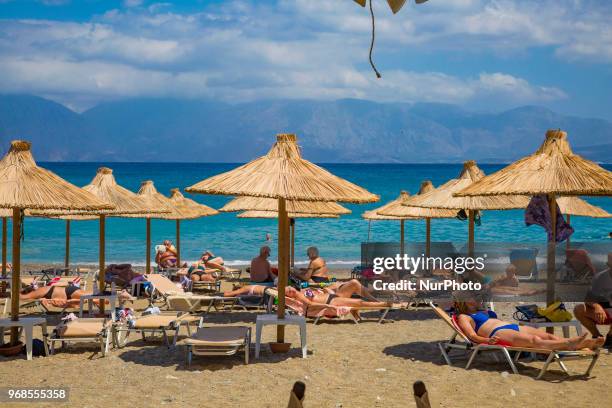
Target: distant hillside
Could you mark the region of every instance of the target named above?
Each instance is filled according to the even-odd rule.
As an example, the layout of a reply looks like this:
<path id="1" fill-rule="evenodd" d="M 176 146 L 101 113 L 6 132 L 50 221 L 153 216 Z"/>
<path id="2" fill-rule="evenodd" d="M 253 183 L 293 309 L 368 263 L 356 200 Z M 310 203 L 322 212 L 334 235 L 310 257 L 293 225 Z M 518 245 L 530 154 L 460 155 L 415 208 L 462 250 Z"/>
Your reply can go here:
<path id="1" fill-rule="evenodd" d="M 576 152 L 594 160 L 612 162 L 612 123 L 599 119 L 588 119 L 562 115 L 540 107 L 526 106 L 499 113 L 475 113 L 453 105 L 437 104 L 385 104 L 359 100 L 317 101 L 263 101 L 233 105 L 211 101 L 159 99 L 137 99 L 102 104 L 81 114 L 75 113 L 61 105 L 39 97 L 20 95 L 0 95 L 0 147 L 5 152 L 9 139 L 20 138 L 32 140 L 38 160 L 108 161 L 170 161 L 237 162 L 246 161 L 266 151 L 278 132 L 294 132 L 298 134 L 306 156 L 316 162 L 452 162 L 473 159 L 483 162 L 501 162 L 510 161 L 534 151 L 541 142 L 545 131 L 550 128 L 561 128 L 569 132 L 570 141 Z"/>

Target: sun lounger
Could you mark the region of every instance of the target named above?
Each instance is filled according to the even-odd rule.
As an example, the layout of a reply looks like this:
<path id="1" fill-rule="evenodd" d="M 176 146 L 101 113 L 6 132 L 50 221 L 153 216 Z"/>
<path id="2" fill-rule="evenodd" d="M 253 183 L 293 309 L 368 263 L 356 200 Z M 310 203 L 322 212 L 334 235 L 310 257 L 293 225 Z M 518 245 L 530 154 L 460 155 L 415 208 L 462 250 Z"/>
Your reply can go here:
<path id="1" fill-rule="evenodd" d="M 54 330 L 48 340 L 50 343 L 50 353 L 53 354 L 55 350 L 54 346 L 57 341 L 63 344 L 69 342 L 92 342 L 100 345 L 102 356 L 104 356 L 108 353 L 111 339 L 112 321 L 108 319 L 98 318 L 80 318 L 60 325 Z"/>
<path id="2" fill-rule="evenodd" d="M 173 339 L 172 346 L 175 346 L 181 325 L 186 327 L 189 335 L 191 335 L 191 329 L 190 325 L 195 325 L 200 328 L 202 324 L 202 318 L 188 313 L 176 312 L 172 312 L 168 311 L 157 314 L 144 315 L 133 320 L 133 325 L 122 324 L 115 324 L 114 330 L 115 334 L 115 341 L 118 347 L 122 347 L 126 344 L 128 336 L 132 332 L 141 333 L 143 341 L 146 341 L 146 334 L 161 334 L 165 345 L 171 347 L 168 337 L 168 332 L 173 333 Z"/>
<path id="3" fill-rule="evenodd" d="M 537 278 L 538 272 L 536 258 L 538 253 L 538 249 L 515 249 L 510 252 L 510 261 L 516 268 L 516 275 L 519 280 L 531 280 Z"/>
<path id="4" fill-rule="evenodd" d="M 187 364 L 191 365 L 193 355 L 212 356 L 226 356 L 235 355 L 239 350 L 244 350 L 244 358 L 245 364 L 249 364 L 249 360 L 251 337 L 251 328 L 242 326 L 222 326 L 220 327 L 212 327 L 200 328 L 194 335 L 183 341 L 183 343 L 186 347 L 186 356 Z"/>
<path id="5" fill-rule="evenodd" d="M 172 281 L 166 277 L 160 274 L 144 274 L 145 280 L 151 283 L 153 287 L 151 291 L 151 303 L 160 300 L 165 304 L 168 296 L 177 295 L 182 295 L 186 293 L 180 284 Z"/>
<path id="6" fill-rule="evenodd" d="M 451 365 L 450 350 L 459 350 L 470 357 L 469 358 L 465 368 L 469 369 L 477 356 L 482 352 L 494 352 L 502 354 L 512 369 L 513 373 L 518 374 L 518 370 L 515 364 L 520 356 L 522 352 L 538 354 L 546 356 L 546 361 L 535 379 L 541 379 L 548 369 L 552 362 L 557 362 L 565 374 L 570 375 L 564 362 L 568 360 L 591 358 L 591 362 L 588 367 L 584 375 L 588 378 L 599 357 L 601 350 L 554 351 L 545 349 L 539 349 L 524 347 L 518 347 L 494 344 L 495 345 L 473 343 L 460 329 L 455 320 L 450 317 L 446 312 L 432 303 L 431 306 L 435 313 L 454 331 L 449 341 L 438 343 L 439 348 L 442 356 L 448 365 Z M 516 353 L 514 359 L 510 355 L 511 351 Z"/>

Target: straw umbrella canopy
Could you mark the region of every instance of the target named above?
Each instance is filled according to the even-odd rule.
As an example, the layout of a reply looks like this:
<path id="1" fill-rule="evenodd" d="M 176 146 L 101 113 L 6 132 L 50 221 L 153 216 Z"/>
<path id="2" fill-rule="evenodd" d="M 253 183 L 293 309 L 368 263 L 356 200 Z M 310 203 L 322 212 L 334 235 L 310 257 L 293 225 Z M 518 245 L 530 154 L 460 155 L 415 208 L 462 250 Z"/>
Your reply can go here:
<path id="1" fill-rule="evenodd" d="M 352 213 L 350 210 L 336 203 L 318 202 L 307 202 L 297 202 L 302 212 L 296 212 L 288 211 L 290 234 L 290 265 L 293 269 L 295 261 L 295 218 L 339 218 L 340 215 Z M 251 210 L 246 210 L 242 213 L 238 215 L 238 218 L 278 218 L 278 212 L 276 209 L 270 210 L 261 210 L 256 208 Z M 231 202 L 248 198 L 250 203 L 254 207 L 262 207 L 261 202 L 267 205 L 270 200 L 273 202 L 270 204 L 276 204 L 276 200 L 248 197 L 238 197 Z M 295 201 L 287 201 L 287 208 L 296 207 Z M 323 209 L 323 213 L 318 211 Z"/>
<path id="2" fill-rule="evenodd" d="M 566 215 L 566 221 L 569 225 L 571 222 L 571 216 L 578 216 L 596 218 L 611 218 L 612 214 L 599 207 L 595 206 L 576 196 L 568 196 L 564 197 L 559 197 L 557 201 L 561 214 Z M 566 241 L 566 249 L 570 249 L 570 237 L 568 237 Z"/>
<path id="3" fill-rule="evenodd" d="M 388 217 L 398 217 L 406 219 L 424 219 L 426 223 L 426 257 L 430 257 L 431 243 L 431 220 L 438 218 L 455 218 L 457 210 L 453 210 L 433 208 L 424 208 L 410 206 L 411 202 L 428 193 L 434 190 L 434 187 L 430 180 L 426 180 L 421 183 L 420 189 L 417 194 L 413 196 L 406 194 L 401 196 L 402 200 L 391 203 L 387 206 L 380 207 L 377 212 L 379 216 Z"/>
<path id="4" fill-rule="evenodd" d="M 215 209 L 185 197 L 178 188 L 171 189 L 170 202 L 176 213 L 181 214 L 181 218 L 174 218 L 176 223 L 176 238 L 177 260 L 177 264 L 180 264 L 180 256 L 181 252 L 180 239 L 180 224 L 181 220 L 195 219 L 218 214 L 220 213 Z"/>
<path id="5" fill-rule="evenodd" d="M 131 191 L 118 184 L 113 174 L 113 170 L 107 167 L 100 167 L 91 182 L 82 188 L 106 202 L 110 203 L 114 206 L 114 210 L 86 211 L 32 211 L 32 215 L 68 220 L 72 221 L 77 220 L 90 220 L 95 218 L 99 218 L 99 263 L 98 286 L 102 291 L 106 283 L 104 274 L 105 266 L 105 236 L 106 216 L 141 215 L 153 213 L 156 209 L 150 208 L 147 203 L 140 197 Z M 101 306 L 103 309 L 104 305 L 102 302 Z"/>
<path id="6" fill-rule="evenodd" d="M 555 294 L 555 252 L 556 236 L 557 196 L 596 195 L 608 196 L 612 195 L 612 173 L 593 162 L 574 154 L 567 139 L 567 133 L 560 130 L 548 130 L 546 136 L 545 141 L 535 153 L 517 161 L 498 171 L 475 182 L 457 193 L 460 197 L 520 195 L 530 196 L 543 194 L 547 195 L 550 208 L 552 233 L 549 241 L 547 255 L 547 303 L 553 303 Z"/>
<path id="7" fill-rule="evenodd" d="M 162 219 L 182 219 L 183 216 L 178 209 L 169 198 L 158 192 L 155 187 L 153 181 L 147 180 L 142 182 L 137 195 L 151 212 L 140 214 L 127 214 L 123 217 L 130 218 L 146 218 L 146 254 L 145 273 L 149 273 L 151 265 L 151 218 Z"/>
<path id="8" fill-rule="evenodd" d="M 276 142 L 267 154 L 235 169 L 204 180 L 186 189 L 187 192 L 194 193 L 261 197 L 278 199 L 278 220 L 279 230 L 278 235 L 279 257 L 279 300 L 278 315 L 280 319 L 284 318 L 285 300 L 285 288 L 288 279 L 289 259 L 289 220 L 287 215 L 286 200 L 323 201 L 362 203 L 378 201 L 377 196 L 358 186 L 334 175 L 320 167 L 302 158 L 296 136 L 292 134 L 278 134 Z M 278 326 L 277 341 L 284 342 L 284 326 Z"/>
<path id="9" fill-rule="evenodd" d="M 0 208 L 12 209 L 13 225 L 13 253 L 12 260 L 13 266 L 11 292 L 11 316 L 14 321 L 18 320 L 19 308 L 20 267 L 20 242 L 23 211 L 27 209 L 88 210 L 113 209 L 112 205 L 66 181 L 52 172 L 37 166 L 31 152 L 31 145 L 28 141 L 12 141 L 9 151 L 0 161 Z M 11 332 L 11 342 L 15 343 L 17 339 L 17 331 L 15 327 Z"/>
<path id="10" fill-rule="evenodd" d="M 409 193 L 406 191 L 401 191 L 399 197 L 391 201 L 380 207 L 367 211 L 365 211 L 361 217 L 369 221 L 368 230 L 368 241 L 370 234 L 371 221 L 386 220 L 400 221 L 400 253 L 403 257 L 405 245 L 405 226 L 404 224 L 405 220 L 415 220 L 420 218 L 408 216 L 392 216 L 379 214 L 378 211 L 383 211 L 398 204 L 409 197 Z"/>
<path id="11" fill-rule="evenodd" d="M 468 255 L 473 257 L 474 249 L 474 223 L 476 211 L 481 210 L 504 210 L 524 208 L 528 205 L 528 198 L 521 196 L 466 197 L 457 197 L 454 194 L 484 177 L 484 172 L 477 166 L 475 161 L 465 161 L 462 170 L 457 179 L 452 179 L 435 189 L 426 194 L 416 197 L 410 202 L 410 206 L 419 207 L 458 210 L 467 210 L 469 223 L 468 230 Z"/>

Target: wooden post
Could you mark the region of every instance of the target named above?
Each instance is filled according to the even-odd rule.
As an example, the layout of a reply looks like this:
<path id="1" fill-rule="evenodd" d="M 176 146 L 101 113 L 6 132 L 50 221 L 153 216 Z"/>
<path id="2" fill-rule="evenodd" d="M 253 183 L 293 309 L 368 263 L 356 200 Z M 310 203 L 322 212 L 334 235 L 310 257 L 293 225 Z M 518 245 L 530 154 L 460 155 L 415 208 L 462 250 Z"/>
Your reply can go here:
<path id="1" fill-rule="evenodd" d="M 291 244 L 290 261 L 291 269 L 292 271 L 295 265 L 295 219 L 291 218 L 289 221 L 290 234 L 291 240 Z"/>
<path id="2" fill-rule="evenodd" d="M 179 268 L 181 264 L 180 259 L 181 250 L 180 249 L 180 221 L 178 218 L 176 221 L 176 245 L 177 255 L 176 253 L 177 261 L 177 265 Z"/>
<path id="3" fill-rule="evenodd" d="M 556 252 L 556 223 L 557 213 L 556 194 L 548 194 L 548 198 L 551 220 L 551 238 L 548 243 L 547 252 L 547 293 L 546 297 L 547 305 L 552 304 L 555 300 L 555 294 L 556 272 L 555 264 Z M 545 330 L 549 333 L 554 333 L 554 327 L 550 327 Z"/>
<path id="4" fill-rule="evenodd" d="M 283 319 L 285 314 L 285 290 L 288 281 L 289 251 L 288 244 L 289 236 L 289 225 L 286 207 L 286 202 L 284 198 L 279 198 L 278 201 L 278 289 L 279 299 L 277 311 L 277 315 L 279 319 Z M 282 343 L 284 342 L 284 325 L 279 325 L 277 328 L 277 342 Z"/>
<path id="5" fill-rule="evenodd" d="M 6 277 L 7 273 L 7 218 L 3 216 L 2 221 L 2 277 Z"/>
<path id="6" fill-rule="evenodd" d="M 401 254 L 402 258 L 405 252 L 405 220 L 401 219 L 403 220 L 400 220 L 400 256 Z"/>
<path id="7" fill-rule="evenodd" d="M 416 381 L 413 385 L 414 396 L 417 408 L 431 408 L 430 402 L 428 397 L 428 393 L 425 384 L 421 381 Z"/>
<path id="8" fill-rule="evenodd" d="M 11 317 L 13 321 L 17 321 L 19 316 L 19 295 L 21 285 L 20 284 L 20 251 L 21 229 L 21 208 L 13 208 L 12 239 L 13 243 L 12 250 L 12 262 L 13 266 L 12 273 L 11 296 Z M 10 340 L 13 345 L 17 343 L 18 339 L 18 328 L 12 326 Z"/>
<path id="9" fill-rule="evenodd" d="M 69 268 L 70 260 L 70 220 L 66 220 L 66 229 L 65 236 L 66 234 L 65 241 L 66 239 L 65 246 L 65 268 L 67 269 Z M 66 271 L 65 274 L 68 274 L 68 271 Z"/>
<path id="10" fill-rule="evenodd" d="M 571 236 L 568 236 L 567 240 L 566 241 L 566 250 L 569 250 L 570 248 L 570 240 Z M 570 214 L 567 214 L 566 217 L 566 221 L 569 226 L 570 224 Z"/>
<path id="11" fill-rule="evenodd" d="M 150 273 L 151 261 L 151 218 L 146 217 L 146 255 L 145 272 L 146 274 Z"/>
<path id="12" fill-rule="evenodd" d="M 475 211 L 473 210 L 468 210 L 469 225 L 468 228 L 468 257 L 474 257 L 474 229 L 475 215 Z"/>
<path id="13" fill-rule="evenodd" d="M 368 236 L 367 241 L 369 244 L 371 237 L 371 225 L 372 221 L 370 220 L 368 220 Z"/>
<path id="14" fill-rule="evenodd" d="M 426 242 L 425 255 L 428 259 L 431 255 L 431 218 L 426 218 Z M 432 272 L 429 269 L 428 270 L 428 272 Z"/>
<path id="15" fill-rule="evenodd" d="M 98 286 L 98 290 L 101 294 L 104 290 L 105 286 L 105 225 L 106 215 L 100 215 L 99 218 L 99 267 Z M 100 304 L 100 309 L 103 315 L 104 313 L 105 302 L 101 301 Z"/>

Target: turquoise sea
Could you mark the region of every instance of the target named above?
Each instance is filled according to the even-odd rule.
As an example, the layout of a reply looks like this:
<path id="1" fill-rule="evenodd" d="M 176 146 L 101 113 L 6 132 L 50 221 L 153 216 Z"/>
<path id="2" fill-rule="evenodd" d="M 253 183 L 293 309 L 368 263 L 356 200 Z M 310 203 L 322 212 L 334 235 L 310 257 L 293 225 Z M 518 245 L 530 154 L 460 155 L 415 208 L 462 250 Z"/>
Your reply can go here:
<path id="1" fill-rule="evenodd" d="M 429 179 L 437 186 L 458 175 L 462 164 L 322 164 L 332 173 L 356 183 L 381 196 L 381 202 L 364 205 L 347 205 L 353 213 L 337 219 L 305 219 L 296 221 L 296 261 L 304 260 L 307 246 L 316 245 L 329 263 L 356 264 L 360 258 L 360 242 L 368 240 L 368 222 L 361 218 L 361 213 L 396 198 L 402 188 L 414 195 L 422 180 Z M 208 249 L 225 258 L 228 262 L 247 261 L 255 255 L 269 232 L 275 239 L 277 230 L 276 220 L 238 219 L 235 214 L 227 213 L 181 223 L 181 237 L 183 260 L 194 260 L 203 250 Z M 82 186 L 89 183 L 100 166 L 112 167 L 118 183 L 134 191 L 138 190 L 141 181 L 151 179 L 161 193 L 168 195 L 171 188 L 178 187 L 182 189 L 212 175 L 235 168 L 238 164 L 194 163 L 39 163 L 77 185 Z M 63 263 L 65 240 L 65 221 L 29 218 L 25 222 L 25 227 L 22 257 L 23 262 Z M 543 242 L 546 238 L 544 230 L 536 226 L 524 227 L 523 210 L 485 212 L 482 216 L 482 225 L 476 228 L 476 240 L 483 242 Z M 143 265 L 145 253 L 145 220 L 120 218 L 107 220 L 107 262 L 129 262 Z M 98 263 L 98 221 L 80 221 L 72 223 L 71 246 L 71 261 L 75 263 Z M 610 242 L 608 234 L 612 229 L 612 219 L 594 219 L 574 217 L 571 222 L 575 229 L 573 241 L 597 241 Z M 467 237 L 467 222 L 451 220 L 432 220 L 432 241 L 452 241 L 461 245 Z M 399 221 L 378 221 L 371 224 L 371 240 L 379 242 L 399 241 Z M 152 220 L 152 239 L 154 245 L 166 239 L 174 240 L 175 221 Z M 424 241 L 425 223 L 420 221 L 406 222 L 406 241 Z M 185 195 L 215 208 L 220 207 L 231 198 L 228 196 Z M 599 197 L 586 199 L 612 213 L 612 197 Z M 500 169 L 503 165 L 479 165 L 488 174 Z M 605 168 L 612 170 L 612 164 Z"/>

